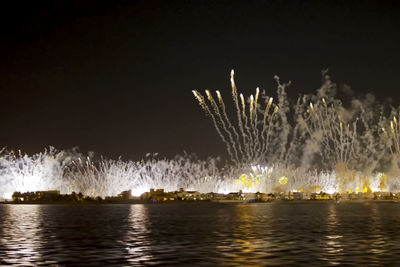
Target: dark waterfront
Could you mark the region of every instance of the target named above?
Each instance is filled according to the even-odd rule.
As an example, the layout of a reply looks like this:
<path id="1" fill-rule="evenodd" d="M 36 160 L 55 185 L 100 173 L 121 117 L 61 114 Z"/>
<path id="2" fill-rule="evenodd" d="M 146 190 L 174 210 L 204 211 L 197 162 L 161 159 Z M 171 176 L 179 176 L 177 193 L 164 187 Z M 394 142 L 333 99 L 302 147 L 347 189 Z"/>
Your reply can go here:
<path id="1" fill-rule="evenodd" d="M 293 265 L 314 266 L 339 265 L 398 265 L 400 256 L 400 203 L 385 203 L 368 202 L 364 203 L 308 203 L 204 204 L 128 205 L 0 205 L 0 264 L 43 265 L 138 265 L 155 264 L 176 266 L 181 265 L 264 266 Z"/>

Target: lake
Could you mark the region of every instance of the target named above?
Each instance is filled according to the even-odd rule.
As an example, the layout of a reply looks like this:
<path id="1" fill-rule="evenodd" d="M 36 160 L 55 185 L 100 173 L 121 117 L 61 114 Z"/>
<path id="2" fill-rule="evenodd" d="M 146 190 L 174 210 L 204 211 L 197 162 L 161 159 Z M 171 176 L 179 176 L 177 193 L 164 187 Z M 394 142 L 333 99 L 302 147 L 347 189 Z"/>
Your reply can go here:
<path id="1" fill-rule="evenodd" d="M 350 202 L 336 203 L 313 202 L 297 203 L 276 202 L 271 203 L 237 204 L 201 203 L 126 205 L 0 205 L 0 265 L 14 264 L 29 265 L 74 265 L 91 266 L 106 265 L 125 266 L 129 265 L 210 266 L 277 266 L 300 265 L 304 266 L 355 265 L 400 265 L 400 203 L 388 203 L 376 202 L 354 203 Z"/>

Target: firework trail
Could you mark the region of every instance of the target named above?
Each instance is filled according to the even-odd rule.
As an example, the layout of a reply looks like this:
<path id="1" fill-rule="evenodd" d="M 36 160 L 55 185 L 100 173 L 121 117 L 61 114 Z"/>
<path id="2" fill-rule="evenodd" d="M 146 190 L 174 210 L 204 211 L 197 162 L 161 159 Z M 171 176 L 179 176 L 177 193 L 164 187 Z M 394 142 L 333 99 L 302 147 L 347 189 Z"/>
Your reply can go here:
<path id="1" fill-rule="evenodd" d="M 229 130 L 232 130 L 236 139 L 236 143 L 232 138 L 231 140 L 234 147 L 238 146 L 236 151 L 237 151 L 241 154 L 243 154 L 243 150 L 240 142 L 240 138 L 238 133 L 235 128 L 232 124 L 228 117 L 226 112 L 226 108 L 220 92 L 217 89 L 216 93 L 217 93 L 218 100 L 220 104 L 222 111 L 222 113 L 223 117 L 228 125 Z M 239 161 L 239 156 L 237 158 Z"/>
<path id="2" fill-rule="evenodd" d="M 207 105 L 203 97 L 198 91 L 194 90 L 192 92 L 196 98 L 199 102 L 203 109 L 211 118 L 213 122 L 215 128 L 218 134 L 224 143 L 226 145 L 229 156 L 233 159 L 235 158 L 233 154 L 232 153 L 231 146 L 230 142 L 227 141 L 225 137 L 222 133 L 217 121 L 216 117 L 211 111 Z M 209 100 L 214 108 L 217 116 L 221 117 L 219 114 L 217 105 L 211 96 L 208 90 L 206 90 L 206 94 L 208 95 L 209 99 Z"/>
<path id="3" fill-rule="evenodd" d="M 237 148 L 236 147 L 234 139 L 232 134 L 226 126 L 225 122 L 220 112 L 217 104 L 211 94 L 208 90 L 207 90 L 205 91 L 209 101 L 211 104 L 217 117 L 218 118 L 222 128 L 224 131 L 228 136 L 229 142 L 227 142 L 228 149 L 228 153 L 235 159 L 235 163 L 239 161 Z M 232 156 L 232 148 L 234 153 Z"/>
<path id="4" fill-rule="evenodd" d="M 239 105 L 238 95 L 237 90 L 234 79 L 234 70 L 232 70 L 231 73 L 231 78 L 230 78 L 232 90 L 232 98 L 236 109 L 238 124 L 239 127 L 238 127 L 243 139 L 244 149 L 245 153 L 246 154 L 248 158 L 249 156 L 250 158 L 248 146 L 249 147 L 247 140 L 248 139 L 246 134 L 244 130 L 243 124 L 241 116 L 241 111 Z"/>
<path id="5" fill-rule="evenodd" d="M 206 90 L 207 99 L 211 103 L 212 111 L 207 105 L 203 96 L 197 91 L 192 91 L 199 103 L 208 114 L 213 113 L 211 117 L 215 125 L 220 136 L 226 144 L 229 139 L 228 153 L 232 161 L 237 165 L 241 165 L 253 162 L 265 161 L 265 157 L 269 150 L 269 144 L 273 134 L 275 137 L 276 126 L 274 126 L 274 121 L 277 117 L 279 109 L 275 104 L 272 114 L 269 114 L 273 107 L 272 98 L 268 98 L 267 106 L 263 110 L 259 105 L 260 91 L 257 87 L 255 96 L 251 95 L 248 99 L 248 114 L 246 109 L 246 100 L 243 94 L 238 94 L 234 79 L 234 71 L 232 71 L 231 76 L 232 96 L 237 116 L 237 128 L 233 125 L 226 112 L 226 108 L 220 92 L 216 90 L 217 98 L 223 113 L 221 113 L 216 102 L 209 91 Z M 263 114 L 263 121 L 259 120 L 258 113 Z"/>

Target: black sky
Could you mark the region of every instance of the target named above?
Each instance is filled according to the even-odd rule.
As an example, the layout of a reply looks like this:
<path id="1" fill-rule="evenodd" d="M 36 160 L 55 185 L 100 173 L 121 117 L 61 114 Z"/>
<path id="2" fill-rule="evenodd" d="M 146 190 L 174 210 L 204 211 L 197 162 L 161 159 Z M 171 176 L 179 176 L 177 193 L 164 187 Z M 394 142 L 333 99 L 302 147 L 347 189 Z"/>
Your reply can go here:
<path id="1" fill-rule="evenodd" d="M 200 157 L 224 155 L 225 150 L 212 125 L 192 96 L 191 90 L 218 89 L 224 94 L 227 102 L 230 94 L 229 73 L 233 67 L 236 72 L 236 81 L 240 92 L 251 93 L 258 86 L 272 93 L 275 89 L 272 77 L 277 74 L 284 80 L 292 80 L 292 85 L 288 92 L 292 97 L 315 90 L 320 83 L 320 70 L 328 68 L 336 83 L 349 85 L 358 93 L 374 92 L 381 99 L 392 97 L 395 104 L 400 102 L 400 91 L 398 79 L 400 75 L 400 5 L 394 1 L 170 1 L 36 1 L 1 3 L 0 68 L 1 115 L 0 146 L 23 150 L 30 153 L 42 151 L 44 147 L 51 145 L 63 150 L 77 145 L 84 152 L 90 150 L 98 152 L 108 157 L 122 156 L 126 159 L 139 159 L 148 152 L 159 152 L 167 158 L 184 151 L 197 153 Z"/>

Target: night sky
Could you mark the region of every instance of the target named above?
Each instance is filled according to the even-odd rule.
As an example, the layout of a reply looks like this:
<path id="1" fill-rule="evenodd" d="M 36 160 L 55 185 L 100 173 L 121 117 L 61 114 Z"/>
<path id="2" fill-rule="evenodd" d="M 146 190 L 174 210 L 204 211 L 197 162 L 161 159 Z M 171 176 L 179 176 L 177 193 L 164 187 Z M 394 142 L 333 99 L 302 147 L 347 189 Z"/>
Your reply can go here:
<path id="1" fill-rule="evenodd" d="M 350 85 L 357 95 L 372 91 L 382 100 L 391 97 L 395 106 L 400 102 L 400 5 L 394 1 L 168 1 L 39 1 L 1 3 L 0 68 L 1 116 L 0 145 L 30 153 L 39 152 L 50 145 L 62 150 L 78 146 L 82 152 L 93 151 L 114 158 L 120 155 L 125 159 L 139 159 L 149 152 L 159 152 L 162 156 L 171 157 L 184 151 L 196 153 L 202 158 L 225 154 L 225 150 L 212 125 L 192 95 L 192 90 L 219 89 L 224 96 L 227 105 L 231 105 L 229 76 L 231 68 L 235 69 L 239 91 L 249 94 L 258 86 L 274 96 L 275 90 L 274 75 L 278 74 L 283 81 L 292 80 L 288 93 L 295 99 L 299 93 L 313 92 L 320 84 L 321 70 L 328 68 L 335 83 Z"/>

